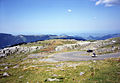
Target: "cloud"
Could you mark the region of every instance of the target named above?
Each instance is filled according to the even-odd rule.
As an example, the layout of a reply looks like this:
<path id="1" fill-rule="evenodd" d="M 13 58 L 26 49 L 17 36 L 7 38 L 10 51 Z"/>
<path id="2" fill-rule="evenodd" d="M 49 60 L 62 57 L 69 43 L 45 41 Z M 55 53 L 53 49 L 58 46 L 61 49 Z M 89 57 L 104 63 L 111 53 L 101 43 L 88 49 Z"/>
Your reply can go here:
<path id="1" fill-rule="evenodd" d="M 103 4 L 108 7 L 116 5 L 120 5 L 120 0 L 100 0 L 96 1 L 96 4 L 94 5 L 98 5 Z"/>
<path id="2" fill-rule="evenodd" d="M 70 9 L 68 9 L 68 12 L 72 12 L 72 10 Z"/>

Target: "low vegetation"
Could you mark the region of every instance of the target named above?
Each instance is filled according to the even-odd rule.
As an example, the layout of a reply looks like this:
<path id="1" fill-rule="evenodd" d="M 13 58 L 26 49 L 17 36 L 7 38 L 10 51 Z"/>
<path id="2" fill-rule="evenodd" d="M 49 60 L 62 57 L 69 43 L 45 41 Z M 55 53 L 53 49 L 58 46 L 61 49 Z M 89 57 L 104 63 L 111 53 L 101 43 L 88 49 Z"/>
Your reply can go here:
<path id="1" fill-rule="evenodd" d="M 52 45 L 56 46 L 66 44 L 74 44 L 78 41 L 74 40 L 70 40 L 60 39 L 52 39 L 50 40 L 41 41 L 30 43 L 25 44 L 21 45 L 26 47 L 27 45 L 28 47 L 31 46 L 48 46 Z"/>
<path id="2" fill-rule="evenodd" d="M 48 79 L 50 78 L 53 79 L 59 79 L 59 82 L 64 83 L 119 83 L 120 81 L 120 58 L 110 59 L 108 59 L 100 61 L 88 61 L 70 62 L 60 62 L 54 63 L 39 61 L 39 58 L 35 59 L 29 59 L 18 61 L 18 62 L 13 59 L 15 58 L 12 58 L 8 57 L 11 58 L 6 60 L 12 60 L 5 63 L 1 62 L 0 67 L 1 71 L 0 72 L 0 83 L 35 83 L 49 83 Z M 6 72 L 10 75 L 5 77 L 4 77 L 1 75 L 5 72 Z M 8 67 L 8 69 L 5 69 L 5 67 Z M 54 81 L 54 83 L 57 83 L 57 81 Z M 6 64 L 7 65 L 2 65 L 2 64 Z M 10 62 L 9 63 L 9 64 L 6 63 Z"/>
<path id="3" fill-rule="evenodd" d="M 41 60 L 49 57 L 30 58 L 27 57 L 31 54 L 31 53 L 27 53 L 25 54 L 18 54 L 20 55 L 14 54 L 9 56 L 3 57 L 5 58 L 0 58 L 0 83 L 59 83 L 57 82 L 64 83 L 119 83 L 120 81 L 120 58 L 114 58 L 102 60 L 100 60 L 94 61 L 96 60 L 90 61 L 80 61 L 76 62 L 74 61 L 52 62 L 47 62 Z M 50 54 L 57 53 L 55 50 L 56 47 L 59 46 L 67 44 L 75 44 L 78 42 L 75 40 L 67 40 L 57 39 L 59 40 L 52 39 L 54 40 L 38 41 L 39 42 L 30 43 L 22 45 L 23 47 L 38 46 L 44 46 L 44 48 L 33 52 L 32 53 L 32 54 L 36 54 L 37 53 L 45 55 L 46 54 Z M 105 48 L 110 48 L 114 45 L 116 47 L 120 45 L 118 42 L 112 45 L 108 45 L 100 47 L 100 49 Z M 62 51 L 57 51 L 60 52 L 77 51 L 81 51 L 81 49 L 67 49 Z M 118 48 L 117 50 L 114 52 L 118 52 Z M 116 39 L 120 39 L 118 38 L 114 39 L 117 41 Z M 96 41 L 91 41 L 94 42 L 98 42 Z M 106 53 L 108 52 L 104 52 L 102 53 Z M 84 51 L 86 51 L 85 49 Z M 110 40 L 111 42 L 111 39 Z M 52 81 L 54 82 L 51 82 Z"/>

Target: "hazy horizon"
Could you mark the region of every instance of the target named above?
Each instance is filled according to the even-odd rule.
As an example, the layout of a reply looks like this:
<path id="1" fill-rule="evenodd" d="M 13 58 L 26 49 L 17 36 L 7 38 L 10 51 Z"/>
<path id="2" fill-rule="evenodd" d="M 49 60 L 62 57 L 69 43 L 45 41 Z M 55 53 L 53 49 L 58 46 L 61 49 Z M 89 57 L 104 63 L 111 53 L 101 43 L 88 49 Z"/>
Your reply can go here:
<path id="1" fill-rule="evenodd" d="M 0 0 L 0 33 L 8 33 L 16 35 L 22 34 L 29 35 L 48 34 L 62 34 L 88 33 L 99 33 L 103 34 L 107 33 L 111 34 L 112 33 L 119 33 L 120 31 L 120 0 L 58 0 L 60 1 L 56 0 Z"/>

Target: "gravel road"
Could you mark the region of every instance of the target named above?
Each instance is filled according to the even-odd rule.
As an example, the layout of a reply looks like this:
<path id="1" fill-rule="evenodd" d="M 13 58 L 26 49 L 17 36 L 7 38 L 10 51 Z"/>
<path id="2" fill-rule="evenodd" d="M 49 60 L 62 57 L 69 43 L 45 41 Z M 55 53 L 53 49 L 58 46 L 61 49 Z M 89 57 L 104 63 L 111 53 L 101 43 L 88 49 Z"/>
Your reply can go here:
<path id="1" fill-rule="evenodd" d="M 120 52 L 107 54 L 99 55 L 97 57 L 93 57 L 86 55 L 84 55 L 88 53 L 84 51 L 79 51 L 75 52 L 70 52 L 58 53 L 50 55 L 45 55 L 45 57 L 48 56 L 50 57 L 46 59 L 39 59 L 42 61 L 54 62 L 63 61 L 82 61 L 95 60 L 102 60 L 110 58 L 115 58 L 120 57 Z M 41 56 L 42 55 L 33 54 L 31 55 L 33 59 L 34 58 L 37 57 L 35 58 L 42 57 L 43 57 L 43 55 Z"/>
<path id="2" fill-rule="evenodd" d="M 82 61 L 95 60 L 103 60 L 109 58 L 113 58 L 120 57 L 120 52 L 107 54 L 101 55 L 96 56 L 98 57 L 93 57 L 85 55 L 80 55 L 82 54 L 86 54 L 86 52 L 64 52 L 66 53 L 61 53 L 55 54 L 52 56 L 50 58 L 57 61 Z"/>

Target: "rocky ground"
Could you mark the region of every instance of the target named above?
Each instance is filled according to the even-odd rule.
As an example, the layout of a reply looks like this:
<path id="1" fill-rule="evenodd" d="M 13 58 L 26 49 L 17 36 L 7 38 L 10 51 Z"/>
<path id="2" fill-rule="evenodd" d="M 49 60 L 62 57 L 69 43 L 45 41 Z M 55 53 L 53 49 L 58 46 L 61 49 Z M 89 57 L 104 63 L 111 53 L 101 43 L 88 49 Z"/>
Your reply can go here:
<path id="1" fill-rule="evenodd" d="M 83 51 L 92 50 L 97 54 L 103 54 L 108 53 L 119 52 L 120 50 L 120 38 L 118 37 L 119 38 L 114 38 L 105 40 L 93 41 L 84 41 L 68 40 L 52 40 L 40 41 L 32 43 L 24 44 L 25 45 L 20 45 L 12 47 L 5 48 L 0 50 L 0 57 L 8 56 L 14 54 L 19 54 L 23 53 L 25 54 L 35 52 L 39 51 L 37 52 L 41 53 L 39 52 L 46 52 L 44 53 L 48 52 L 50 53 L 57 52 L 72 51 Z"/>
<path id="2" fill-rule="evenodd" d="M 66 40 L 52 40 L 40 41 L 17 46 L 13 47 L 5 48 L 0 50 L 0 83 L 48 83 L 52 82 L 57 83 L 59 82 L 64 83 L 119 83 L 120 81 L 120 49 L 120 38 L 114 38 L 112 39 L 96 41 L 86 41 Z M 99 56 L 92 58 L 91 56 L 92 52 L 90 53 L 86 51 L 91 50 L 94 52 Z"/>

